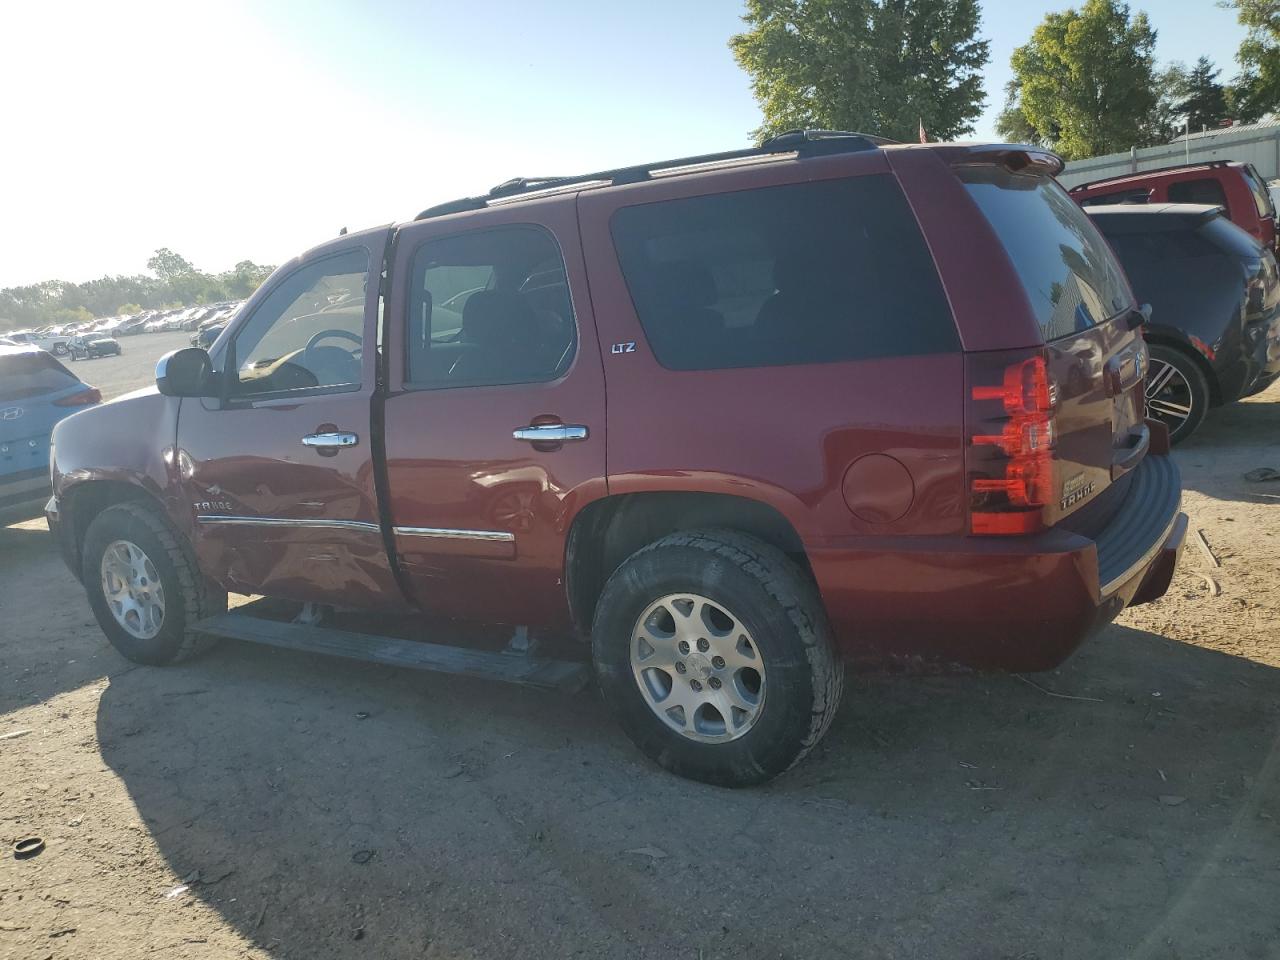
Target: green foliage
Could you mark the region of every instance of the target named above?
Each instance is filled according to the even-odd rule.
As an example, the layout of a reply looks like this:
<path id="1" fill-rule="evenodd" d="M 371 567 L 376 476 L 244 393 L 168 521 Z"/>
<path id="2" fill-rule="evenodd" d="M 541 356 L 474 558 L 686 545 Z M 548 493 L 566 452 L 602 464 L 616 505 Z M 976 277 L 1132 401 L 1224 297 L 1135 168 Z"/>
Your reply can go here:
<path id="1" fill-rule="evenodd" d="M 137 314 L 146 309 L 170 308 L 244 298 L 251 294 L 275 269 L 245 260 L 221 274 L 205 274 L 180 255 L 161 247 L 148 261 L 148 266 L 156 275 L 108 276 L 78 284 L 61 281 L 50 281 L 0 290 L 0 330 L 85 320 L 103 316 Z"/>
<path id="2" fill-rule="evenodd" d="M 1020 129 L 1032 130 L 1036 141 L 1048 145 L 1069 160 L 1128 149 L 1131 145 L 1155 142 L 1159 135 L 1152 122 L 1157 109 L 1153 56 L 1156 34 L 1142 11 L 1131 17 L 1128 5 L 1118 0 L 1087 0 L 1082 8 L 1047 14 L 1026 45 L 1015 49 L 1011 62 L 1014 71 L 1013 92 L 998 125 L 1002 135 Z"/>
<path id="3" fill-rule="evenodd" d="M 808 127 L 854 130 L 906 141 L 916 141 L 921 121 L 931 140 L 946 140 L 971 132 L 985 100 L 980 72 L 989 59 L 989 43 L 976 37 L 981 18 L 977 0 L 747 0 L 746 30 L 729 41 L 735 58 L 751 77 L 752 87 L 765 119 L 754 135 L 761 138 L 790 129 Z"/>
<path id="4" fill-rule="evenodd" d="M 1235 118 L 1244 122 L 1253 122 L 1280 108 L 1280 0 L 1227 0 L 1222 5 L 1236 10 L 1239 23 L 1247 28 L 1248 32 L 1236 54 L 1242 70 L 1227 92 L 1229 110 Z"/>
<path id="5" fill-rule="evenodd" d="M 1201 56 L 1192 70 L 1186 75 L 1184 100 L 1177 106 L 1177 111 L 1187 118 L 1191 131 L 1195 132 L 1207 127 L 1212 128 L 1228 116 L 1228 107 L 1224 86 L 1216 81 L 1221 72 L 1207 57 Z"/>

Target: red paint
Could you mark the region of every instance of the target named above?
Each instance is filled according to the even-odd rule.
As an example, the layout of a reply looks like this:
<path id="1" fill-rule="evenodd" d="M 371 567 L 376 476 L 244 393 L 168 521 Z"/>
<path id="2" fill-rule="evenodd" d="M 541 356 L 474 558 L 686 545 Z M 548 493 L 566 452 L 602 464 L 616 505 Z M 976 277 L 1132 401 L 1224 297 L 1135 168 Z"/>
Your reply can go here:
<path id="1" fill-rule="evenodd" d="M 1178 185 L 1196 181 L 1211 180 L 1220 187 L 1228 219 L 1247 231 L 1269 249 L 1277 249 L 1277 229 L 1275 215 L 1267 188 L 1251 164 L 1234 161 L 1186 164 L 1106 179 L 1079 185 L 1070 190 L 1071 196 L 1079 202 L 1113 197 L 1116 203 L 1144 202 L 1149 203 L 1188 202 L 1178 192 Z M 1259 212 L 1250 180 L 1256 181 L 1256 187 L 1265 198 L 1267 211 Z"/>
<path id="2" fill-rule="evenodd" d="M 130 485 L 161 503 L 178 532 L 192 540 L 203 571 L 233 589 L 357 606 L 417 609 L 450 617 L 568 630 L 566 543 L 580 512 L 606 496 L 680 491 L 726 494 L 767 504 L 784 517 L 803 547 L 842 649 L 851 656 L 934 657 L 1024 670 L 1053 665 L 1130 600 L 1151 600 L 1164 591 L 1181 541 L 1177 528 L 1155 558 L 1109 595 L 1101 597 L 1095 546 L 1052 502 L 1044 508 L 1042 534 L 996 538 L 971 536 L 966 404 L 974 386 L 1001 387 L 1004 368 L 1034 351 L 1058 389 L 1053 488 L 1079 474 L 1105 488 L 1110 481 L 1115 431 L 1141 422 L 1141 408 L 1105 385 L 1136 339 L 1119 321 L 1046 347 L 1007 255 L 948 164 L 973 155 L 929 144 L 810 159 L 763 162 L 513 203 L 342 237 L 281 268 L 267 288 L 312 259 L 360 245 L 372 254 L 368 290 L 380 288 L 383 249 L 394 236 L 384 317 L 383 369 L 366 349 L 361 389 L 222 409 L 218 402 L 144 395 L 76 416 L 58 426 L 56 492 L 64 506 L 104 479 Z M 762 368 L 675 372 L 660 365 L 649 350 L 613 249 L 609 219 L 625 205 L 770 185 L 886 173 L 898 177 L 932 253 L 965 353 Z M 405 378 L 406 325 L 413 254 L 426 241 L 506 224 L 532 224 L 550 233 L 563 253 L 578 331 L 576 358 L 562 378 L 548 383 L 416 390 Z M 212 500 L 250 516 L 348 521 L 378 526 L 362 530 L 240 527 L 193 522 Z M 581 442 L 537 445 L 512 438 L 512 430 L 538 423 L 582 424 L 590 435 Z M 357 432 L 359 446 L 321 453 L 300 444 L 302 435 L 332 428 Z M 416 536 L 396 527 L 507 533 L 510 539 Z M 366 304 L 364 342 L 378 338 L 378 299 Z M 66 509 L 51 517 L 69 551 L 76 548 Z M 264 287 L 238 316 L 243 325 L 269 291 Z"/>

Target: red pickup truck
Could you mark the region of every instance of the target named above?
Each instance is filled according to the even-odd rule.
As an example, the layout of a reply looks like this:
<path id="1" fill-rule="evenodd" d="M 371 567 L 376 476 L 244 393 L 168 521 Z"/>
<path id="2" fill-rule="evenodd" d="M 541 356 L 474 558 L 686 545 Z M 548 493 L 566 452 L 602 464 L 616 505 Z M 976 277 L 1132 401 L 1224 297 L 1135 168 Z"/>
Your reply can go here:
<path id="1" fill-rule="evenodd" d="M 208 351 L 186 348 L 160 360 L 156 386 L 63 421 L 56 430 L 49 521 L 110 642 L 136 662 L 171 664 L 223 635 L 386 662 L 562 687 L 585 681 L 588 661 L 609 706 L 642 751 L 676 773 L 726 785 L 762 782 L 796 763 L 826 730 L 841 696 L 844 660 L 940 661 L 1021 670 L 1052 668 L 1126 605 L 1153 601 L 1166 591 L 1187 524 L 1165 429 L 1144 416 L 1142 314 L 1107 244 L 1054 179 L 1060 160 L 1031 146 L 895 145 L 856 134 L 792 132 L 750 149 L 549 180 L 519 180 L 425 211 L 411 222 L 338 237 L 279 268 Z M 435 643 L 315 623 L 327 607 L 432 617 Z M 304 604 L 301 623 L 225 610 L 228 591 Z M 508 649 L 456 648 L 465 621 L 507 625 Z M 580 655 L 544 655 L 576 637 Z"/>

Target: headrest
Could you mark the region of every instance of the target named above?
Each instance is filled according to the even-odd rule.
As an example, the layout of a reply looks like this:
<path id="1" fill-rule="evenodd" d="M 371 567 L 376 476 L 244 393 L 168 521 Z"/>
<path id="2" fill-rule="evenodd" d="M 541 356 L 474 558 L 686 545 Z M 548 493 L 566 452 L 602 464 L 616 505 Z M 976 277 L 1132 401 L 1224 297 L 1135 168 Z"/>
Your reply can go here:
<path id="1" fill-rule="evenodd" d="M 462 327 L 463 339 L 476 344 L 492 344 L 531 341 L 537 337 L 537 321 L 532 309 L 521 295 L 513 292 L 497 290 L 482 290 L 474 293 L 466 300 L 462 316 Z"/>

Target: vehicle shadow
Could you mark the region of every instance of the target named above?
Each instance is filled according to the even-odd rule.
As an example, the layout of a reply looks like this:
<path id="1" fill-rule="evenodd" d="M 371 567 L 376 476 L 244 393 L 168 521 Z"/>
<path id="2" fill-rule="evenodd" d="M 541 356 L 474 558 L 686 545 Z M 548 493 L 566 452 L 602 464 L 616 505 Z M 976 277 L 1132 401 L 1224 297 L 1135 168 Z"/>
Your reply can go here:
<path id="1" fill-rule="evenodd" d="M 94 619 L 81 587 L 66 567 L 43 519 L 0 527 L 0 677 L 0 715 L 80 687 L 111 672 L 132 669 L 111 650 Z"/>
<path id="2" fill-rule="evenodd" d="M 850 678 L 844 707 L 825 742 L 794 771 L 764 788 L 730 791 L 678 780 L 649 764 L 623 739 L 594 693 L 572 698 L 229 643 L 178 671 L 139 669 L 113 678 L 100 700 L 96 732 L 103 759 L 122 781 L 174 874 L 215 910 L 244 938 L 292 957 L 940 957 L 1148 957 L 1183 956 L 1265 956 L 1280 935 L 1274 897 L 1280 850 L 1280 671 L 1117 625 L 1105 631 L 1059 672 L 1032 676 Z"/>

